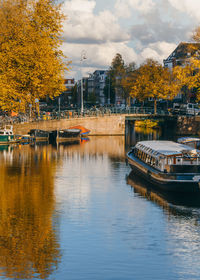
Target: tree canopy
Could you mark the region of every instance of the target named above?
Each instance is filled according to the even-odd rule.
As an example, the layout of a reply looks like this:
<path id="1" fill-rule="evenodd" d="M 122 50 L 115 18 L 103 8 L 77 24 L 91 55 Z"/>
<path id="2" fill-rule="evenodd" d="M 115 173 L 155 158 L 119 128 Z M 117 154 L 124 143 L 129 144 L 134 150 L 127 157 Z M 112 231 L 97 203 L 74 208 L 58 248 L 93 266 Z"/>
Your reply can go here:
<path id="1" fill-rule="evenodd" d="M 171 99 L 176 96 L 180 89 L 180 83 L 176 82 L 176 78 L 168 69 L 164 68 L 156 61 L 152 59 L 148 59 L 145 63 L 141 65 L 138 69 L 134 71 L 132 75 L 128 77 L 125 81 L 127 85 L 131 90 L 130 95 L 138 100 L 143 101 L 148 98 L 152 98 L 154 101 L 154 111 L 156 114 L 157 108 L 157 99 Z"/>
<path id="2" fill-rule="evenodd" d="M 64 55 L 59 48 L 62 42 L 61 36 L 62 30 L 62 23 L 64 16 L 61 11 L 61 6 L 56 4 L 54 0 L 2 0 L 0 4 L 0 90 L 0 107 L 5 110 L 25 111 L 29 104 L 34 105 L 36 99 L 46 98 L 47 94 L 51 98 L 57 96 L 64 91 L 64 71 L 68 69 L 68 64 L 63 62 Z"/>

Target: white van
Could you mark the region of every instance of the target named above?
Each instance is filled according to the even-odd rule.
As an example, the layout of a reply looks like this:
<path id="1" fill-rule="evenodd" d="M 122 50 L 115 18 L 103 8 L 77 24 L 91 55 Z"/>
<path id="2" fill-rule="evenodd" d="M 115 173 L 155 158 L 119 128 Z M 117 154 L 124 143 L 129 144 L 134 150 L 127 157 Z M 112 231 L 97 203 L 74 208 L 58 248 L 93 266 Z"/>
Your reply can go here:
<path id="1" fill-rule="evenodd" d="M 198 115 L 198 114 L 200 111 L 199 105 L 197 104 L 187 103 L 189 104 L 185 104 L 186 114 L 191 115 Z"/>

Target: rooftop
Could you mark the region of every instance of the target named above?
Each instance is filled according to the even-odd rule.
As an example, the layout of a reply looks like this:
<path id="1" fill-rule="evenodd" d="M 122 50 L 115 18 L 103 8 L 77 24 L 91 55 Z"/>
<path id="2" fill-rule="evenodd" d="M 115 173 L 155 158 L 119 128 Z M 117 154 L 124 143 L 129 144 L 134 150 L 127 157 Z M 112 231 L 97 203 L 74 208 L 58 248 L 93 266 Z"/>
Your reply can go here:
<path id="1" fill-rule="evenodd" d="M 136 146 L 136 147 L 141 149 L 147 153 L 149 154 L 153 154 L 154 156 L 158 156 L 162 155 L 166 156 L 177 155 L 181 154 L 184 152 L 190 152 L 194 151 L 194 149 L 195 148 L 190 147 L 187 145 L 181 144 L 171 141 L 158 141 L 154 140 L 156 141 L 142 141 L 137 143 Z M 200 150 L 195 150 L 197 152 L 198 152 L 200 156 Z"/>

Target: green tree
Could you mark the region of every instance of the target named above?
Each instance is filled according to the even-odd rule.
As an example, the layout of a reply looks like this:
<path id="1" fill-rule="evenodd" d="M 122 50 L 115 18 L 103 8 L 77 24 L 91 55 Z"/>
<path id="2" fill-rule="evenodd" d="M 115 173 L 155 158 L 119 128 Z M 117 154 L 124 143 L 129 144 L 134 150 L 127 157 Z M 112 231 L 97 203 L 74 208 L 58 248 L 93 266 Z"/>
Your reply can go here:
<path id="1" fill-rule="evenodd" d="M 4 110 L 26 111 L 28 104 L 35 105 L 35 98 L 40 99 L 48 96 L 52 98 L 59 95 L 65 90 L 64 85 L 64 71 L 68 69 L 68 63 L 63 62 L 64 55 L 60 49 L 61 42 L 62 24 L 64 17 L 61 11 L 61 6 L 56 4 L 54 0 L 2 0 L 0 6 L 0 89 L 0 107 Z"/>
<path id="2" fill-rule="evenodd" d="M 90 105 L 96 105 L 97 98 L 94 91 L 93 92 L 88 94 L 87 101 Z"/>
<path id="3" fill-rule="evenodd" d="M 125 64 L 121 54 L 117 53 L 113 59 L 109 70 L 108 73 L 107 87 L 107 91 L 110 90 L 110 96 L 113 104 L 115 101 L 116 95 L 123 95 L 123 88 L 121 82 L 122 78 L 125 74 L 126 70 L 125 69 Z M 114 97 L 113 95 L 114 92 Z"/>
<path id="4" fill-rule="evenodd" d="M 115 102 L 115 88 L 113 84 L 112 80 L 109 75 L 109 72 L 108 72 L 105 83 L 104 92 L 104 94 L 106 97 L 108 101 L 110 98 L 110 104 L 114 104 Z"/>

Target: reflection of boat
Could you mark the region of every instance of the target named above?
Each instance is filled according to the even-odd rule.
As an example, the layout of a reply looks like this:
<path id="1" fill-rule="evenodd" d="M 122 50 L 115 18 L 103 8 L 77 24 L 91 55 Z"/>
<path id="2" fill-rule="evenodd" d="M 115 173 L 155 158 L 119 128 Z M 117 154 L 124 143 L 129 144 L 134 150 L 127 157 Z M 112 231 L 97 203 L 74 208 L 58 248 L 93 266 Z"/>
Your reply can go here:
<path id="1" fill-rule="evenodd" d="M 53 142 L 51 143 L 52 147 L 56 148 L 57 149 L 66 148 L 68 147 L 80 145 L 80 139 L 76 139 L 69 141 Z"/>
<path id="2" fill-rule="evenodd" d="M 137 143 L 133 149 L 127 154 L 128 162 L 133 170 L 147 180 L 153 183 L 158 187 L 165 190 L 172 191 L 195 191 L 199 190 L 200 180 L 200 151 L 192 148 L 186 145 L 181 144 L 170 141 L 143 141 Z"/>
<path id="3" fill-rule="evenodd" d="M 19 143 L 29 143 L 33 141 L 33 136 L 27 135 L 18 135 L 16 136 L 17 138 Z"/>
<path id="4" fill-rule="evenodd" d="M 49 135 L 49 141 L 50 143 L 59 142 L 68 142 L 73 141 L 79 139 L 80 139 L 80 130 L 78 129 L 65 129 L 63 130 L 55 130 L 50 132 Z"/>
<path id="5" fill-rule="evenodd" d="M 81 143 L 84 143 L 90 141 L 90 138 L 86 137 L 81 137 Z"/>
<path id="6" fill-rule="evenodd" d="M 192 137 L 180 137 L 182 138 L 178 138 L 177 142 L 181 144 L 185 144 L 196 149 L 199 149 L 200 147 L 200 138 Z"/>
<path id="7" fill-rule="evenodd" d="M 144 197 L 156 203 L 166 209 L 169 209 L 170 205 L 170 204 L 178 206 L 193 207 L 200 208 L 200 191 L 190 195 L 189 198 L 187 193 L 175 193 L 163 191 L 159 189 L 155 188 L 155 186 L 142 178 L 135 175 L 133 171 L 127 176 L 127 184 L 134 188 L 134 192 L 139 194 Z"/>
<path id="8" fill-rule="evenodd" d="M 28 134 L 33 137 L 34 140 L 38 141 L 38 140 L 40 141 L 45 140 L 43 141 L 47 141 L 49 137 L 49 132 L 47 131 L 42 130 L 38 129 L 34 129 L 30 130 Z"/>
<path id="9" fill-rule="evenodd" d="M 83 137 L 89 134 L 90 132 L 91 131 L 86 128 L 82 126 L 78 125 L 76 126 L 69 127 L 69 129 L 79 129 L 80 130 L 80 134 L 82 138 Z"/>
<path id="10" fill-rule="evenodd" d="M 4 127 L 0 128 L 0 144 L 12 143 L 16 143 L 18 141 L 15 138 L 15 137 L 13 133 L 13 126 L 11 125 L 5 125 Z"/>
<path id="11" fill-rule="evenodd" d="M 10 146 L 8 145 L 2 145 L 4 144 L 0 145 L 0 152 L 4 151 L 8 151 Z"/>

